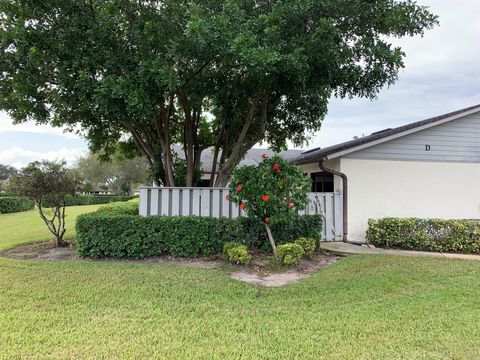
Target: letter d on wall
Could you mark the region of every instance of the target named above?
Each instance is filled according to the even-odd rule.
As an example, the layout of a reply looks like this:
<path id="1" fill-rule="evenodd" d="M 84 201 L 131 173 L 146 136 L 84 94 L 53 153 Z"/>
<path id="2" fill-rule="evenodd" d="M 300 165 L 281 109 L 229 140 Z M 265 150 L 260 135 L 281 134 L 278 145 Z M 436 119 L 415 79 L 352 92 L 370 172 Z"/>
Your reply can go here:
<path id="1" fill-rule="evenodd" d="M 425 146 L 425 151 L 430 151 L 431 150 L 431 146 L 427 144 Z"/>

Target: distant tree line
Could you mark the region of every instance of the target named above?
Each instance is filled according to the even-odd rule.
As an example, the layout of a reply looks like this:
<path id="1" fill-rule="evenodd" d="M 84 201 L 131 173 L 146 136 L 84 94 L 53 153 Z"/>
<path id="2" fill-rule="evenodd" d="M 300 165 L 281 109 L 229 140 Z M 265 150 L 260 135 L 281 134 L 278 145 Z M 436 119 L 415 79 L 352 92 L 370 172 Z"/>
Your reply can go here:
<path id="1" fill-rule="evenodd" d="M 97 189 L 103 189 L 118 195 L 132 195 L 139 185 L 144 185 L 151 184 L 152 179 L 147 161 L 142 157 L 126 157 L 122 152 L 117 152 L 108 159 L 103 158 L 99 155 L 90 153 L 87 155 L 79 158 L 75 164 L 67 169 L 75 180 L 77 193 L 90 193 Z M 13 188 L 11 186 L 7 186 L 13 174 L 24 171 L 21 169 L 16 169 L 12 166 L 0 164 L 0 192 L 4 193 Z"/>

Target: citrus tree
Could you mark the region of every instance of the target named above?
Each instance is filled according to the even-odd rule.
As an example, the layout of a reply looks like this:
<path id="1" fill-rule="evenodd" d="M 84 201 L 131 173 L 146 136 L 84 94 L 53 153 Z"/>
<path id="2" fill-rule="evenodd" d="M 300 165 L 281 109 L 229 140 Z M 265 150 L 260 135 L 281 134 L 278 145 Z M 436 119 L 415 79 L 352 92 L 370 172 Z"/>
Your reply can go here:
<path id="1" fill-rule="evenodd" d="M 308 201 L 307 195 L 311 185 L 309 180 L 305 178 L 301 169 L 292 163 L 284 160 L 278 156 L 269 157 L 265 154 L 262 154 L 263 161 L 257 166 L 244 166 L 235 170 L 229 186 L 230 193 L 226 200 L 232 201 L 245 211 L 247 216 L 255 218 L 264 224 L 275 258 L 277 255 L 275 242 L 269 225 L 282 221 L 288 221 L 300 210 L 304 209 Z"/>

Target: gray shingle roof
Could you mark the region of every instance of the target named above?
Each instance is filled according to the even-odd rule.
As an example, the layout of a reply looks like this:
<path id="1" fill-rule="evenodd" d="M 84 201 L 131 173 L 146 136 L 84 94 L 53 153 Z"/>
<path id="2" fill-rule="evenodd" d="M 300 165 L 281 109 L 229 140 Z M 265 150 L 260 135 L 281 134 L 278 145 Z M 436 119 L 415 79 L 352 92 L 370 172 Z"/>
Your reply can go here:
<path id="1" fill-rule="evenodd" d="M 433 124 L 442 120 L 475 110 L 480 111 L 480 104 L 420 121 L 394 128 L 390 128 L 374 132 L 370 135 L 324 148 L 317 148 L 306 151 L 304 150 L 290 150 L 279 152 L 278 155 L 287 160 L 296 162 L 298 164 L 312 163 L 330 155 L 345 151 L 363 145 L 414 129 L 419 128 L 426 125 Z M 240 162 L 239 166 L 248 165 L 257 165 L 262 159 L 261 154 L 265 153 L 269 156 L 275 155 L 274 151 L 267 149 L 263 149 L 253 148 L 248 151 L 244 159 Z M 210 172 L 212 167 L 213 159 L 213 148 L 208 148 L 202 152 L 201 161 L 201 167 L 203 172 Z M 173 148 L 180 158 L 185 158 L 184 151 L 180 145 L 174 145 Z"/>
<path id="2" fill-rule="evenodd" d="M 333 154 L 357 147 L 358 146 L 363 145 L 404 132 L 430 124 L 438 122 L 445 119 L 478 109 L 480 112 L 480 104 L 469 107 L 442 115 L 394 128 L 390 128 L 375 132 L 370 135 L 324 148 L 319 148 L 303 151 L 301 159 L 297 159 L 297 163 L 302 164 L 318 161 L 323 158 Z"/>
<path id="3" fill-rule="evenodd" d="M 277 154 L 281 157 L 286 160 L 293 161 L 300 159 L 301 155 L 304 150 L 289 150 L 283 151 L 276 153 L 270 149 L 266 149 L 252 148 L 247 153 L 238 166 L 249 165 L 258 165 L 262 160 L 261 155 L 264 153 L 270 156 Z M 203 172 L 211 172 L 213 161 L 213 148 L 208 148 L 202 152 L 201 159 L 201 168 Z M 173 148 L 180 158 L 184 159 L 185 155 L 183 149 L 180 145 L 174 145 Z"/>

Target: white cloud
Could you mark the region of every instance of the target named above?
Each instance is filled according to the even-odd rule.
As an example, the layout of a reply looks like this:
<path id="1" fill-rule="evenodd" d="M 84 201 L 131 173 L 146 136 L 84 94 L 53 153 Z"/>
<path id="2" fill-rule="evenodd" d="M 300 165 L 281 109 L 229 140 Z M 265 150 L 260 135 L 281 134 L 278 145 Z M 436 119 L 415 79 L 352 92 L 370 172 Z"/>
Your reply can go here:
<path id="1" fill-rule="evenodd" d="M 0 163 L 9 165 L 20 168 L 33 161 L 43 160 L 56 161 L 64 160 L 69 165 L 73 165 L 79 157 L 86 154 L 86 150 L 81 148 L 73 149 L 68 149 L 64 148 L 53 151 L 42 152 L 27 150 L 21 147 L 11 147 L 11 148 L 0 151 Z"/>
<path id="2" fill-rule="evenodd" d="M 480 0 L 420 0 L 417 2 L 430 7 L 430 11 L 439 16 L 440 25 L 426 32 L 424 37 L 405 38 L 391 40 L 394 44 L 399 45 L 406 54 L 405 67 L 400 73 L 398 82 L 389 88 L 384 88 L 374 102 L 364 99 L 343 100 L 333 99 L 329 105 L 329 112 L 322 126 L 322 130 L 315 135 L 309 147 L 326 146 L 351 139 L 355 136 L 367 135 L 374 131 L 397 126 L 453 111 L 480 103 L 480 69 L 477 62 L 480 57 L 480 48 L 477 44 L 480 37 L 480 23 L 477 18 L 480 11 Z"/>
<path id="3" fill-rule="evenodd" d="M 43 134 L 52 134 L 59 135 L 71 138 L 79 139 L 81 137 L 74 133 L 65 131 L 65 128 L 52 127 L 52 126 L 44 124 L 37 124 L 33 122 L 29 122 L 17 124 L 13 124 L 13 120 L 4 112 L 0 112 L 0 135 L 10 132 L 25 132 Z"/>

